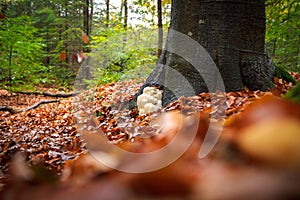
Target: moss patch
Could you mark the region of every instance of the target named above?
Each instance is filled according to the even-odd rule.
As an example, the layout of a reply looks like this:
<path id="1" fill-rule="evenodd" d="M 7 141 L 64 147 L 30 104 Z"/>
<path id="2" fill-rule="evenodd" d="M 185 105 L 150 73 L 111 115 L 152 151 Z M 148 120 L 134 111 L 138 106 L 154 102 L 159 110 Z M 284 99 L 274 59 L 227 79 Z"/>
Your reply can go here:
<path id="1" fill-rule="evenodd" d="M 291 82 L 295 85 L 297 82 L 295 80 L 287 70 L 282 67 L 278 66 L 276 66 L 275 73 L 275 77 L 277 77 L 286 81 Z"/>
<path id="2" fill-rule="evenodd" d="M 295 86 L 284 95 L 284 99 L 285 98 L 297 103 L 300 103 L 300 82 L 298 82 Z"/>

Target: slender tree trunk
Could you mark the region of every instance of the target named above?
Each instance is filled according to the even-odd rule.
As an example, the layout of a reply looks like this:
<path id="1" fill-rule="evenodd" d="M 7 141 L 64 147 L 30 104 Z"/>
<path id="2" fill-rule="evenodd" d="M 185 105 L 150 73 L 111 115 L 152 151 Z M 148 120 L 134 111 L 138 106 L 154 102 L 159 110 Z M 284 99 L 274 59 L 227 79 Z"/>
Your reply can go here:
<path id="1" fill-rule="evenodd" d="M 85 32 L 87 36 L 90 36 L 91 32 L 91 21 L 92 19 L 90 13 L 91 8 L 90 10 L 91 3 L 89 3 L 93 0 L 82 0 L 84 1 L 83 12 L 83 19 L 84 25 L 83 23 L 84 28 L 84 32 Z M 86 52 L 90 52 L 90 50 L 88 46 L 84 46 L 86 47 L 83 47 L 83 51 Z"/>
<path id="2" fill-rule="evenodd" d="M 296 56 L 297 54 L 297 57 L 296 66 L 300 66 L 300 34 L 298 37 L 298 44 L 297 47 L 298 45 Z"/>
<path id="3" fill-rule="evenodd" d="M 50 41 L 49 36 L 49 29 L 48 28 L 49 24 L 47 24 L 46 35 L 46 50 L 47 54 L 46 61 L 46 66 L 49 66 L 50 64 L 50 52 L 51 54 L 50 49 L 49 39 Z"/>
<path id="4" fill-rule="evenodd" d="M 128 23 L 128 4 L 127 0 L 124 0 L 124 28 L 127 29 Z"/>
<path id="5" fill-rule="evenodd" d="M 6 15 L 6 12 L 8 8 L 7 1 L 6 2 L 2 2 L 0 5 L 1 6 L 0 13 L 0 20 L 3 19 L 5 19 Z"/>
<path id="6" fill-rule="evenodd" d="M 65 30 L 68 30 L 69 27 L 67 22 L 68 18 L 68 11 L 69 13 L 68 7 L 68 3 L 66 0 L 65 7 Z M 68 39 L 68 35 L 66 33 L 65 38 L 65 46 L 66 56 L 66 60 L 65 58 L 66 63 L 69 63 L 68 54 L 68 41 L 67 43 Z"/>
<path id="7" fill-rule="evenodd" d="M 89 36 L 90 35 L 90 31 L 89 22 L 90 22 L 89 17 L 89 6 L 90 0 L 83 0 L 84 2 L 83 12 L 84 24 L 84 32 L 87 33 L 85 34 Z"/>
<path id="8" fill-rule="evenodd" d="M 120 10 L 119 15 L 119 20 L 121 24 L 122 22 L 123 14 L 124 4 L 124 0 L 121 0 Z"/>
<path id="9" fill-rule="evenodd" d="M 9 79 L 10 87 L 12 87 L 12 57 L 13 45 L 10 46 L 9 55 Z"/>
<path id="10" fill-rule="evenodd" d="M 1 8 L 0 6 L 1 10 L 0 8 L 0 21 L 1 23 L 0 30 L 4 28 L 2 27 L 5 27 L 5 22 L 6 14 L 8 7 L 7 2 L 3 2 L 0 4 Z M 1 43 L 0 45 L 1 47 Z"/>
<path id="11" fill-rule="evenodd" d="M 91 36 L 92 34 L 92 30 L 93 22 L 94 8 L 94 4 L 93 0 L 90 0 L 90 7 L 89 22 L 89 32 Z"/>
<path id="12" fill-rule="evenodd" d="M 62 24 L 59 24 L 59 32 L 58 30 L 59 34 L 59 38 L 58 43 L 62 41 L 63 37 L 62 39 L 62 31 L 63 27 Z M 63 7 L 59 6 L 59 10 L 58 15 L 60 19 L 62 16 L 62 8 Z M 62 61 L 60 59 L 60 67 L 63 67 Z M 61 49 L 59 49 L 60 52 L 59 53 L 63 50 Z"/>
<path id="13" fill-rule="evenodd" d="M 277 38 L 275 38 L 273 44 L 272 56 L 274 57 L 276 52 L 276 50 Z"/>
<path id="14" fill-rule="evenodd" d="M 106 27 L 109 27 L 109 23 L 110 17 L 109 18 L 110 12 L 110 0 L 106 0 Z"/>
<path id="15" fill-rule="evenodd" d="M 160 57 L 162 52 L 163 42 L 163 32 L 162 15 L 162 2 L 161 0 L 157 0 L 157 6 L 158 22 L 158 60 Z"/>

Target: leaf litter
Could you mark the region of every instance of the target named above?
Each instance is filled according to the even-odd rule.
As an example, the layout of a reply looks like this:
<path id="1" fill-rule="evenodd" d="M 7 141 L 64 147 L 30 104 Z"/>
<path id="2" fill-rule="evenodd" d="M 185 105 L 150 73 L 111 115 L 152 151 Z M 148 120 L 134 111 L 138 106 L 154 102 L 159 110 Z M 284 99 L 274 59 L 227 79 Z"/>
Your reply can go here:
<path id="1" fill-rule="evenodd" d="M 86 145 L 81 136 L 81 130 L 86 130 L 90 132 L 101 130 L 112 144 L 123 144 L 141 142 L 143 138 L 150 138 L 160 132 L 161 128 L 154 121 L 159 117 L 160 113 L 167 112 L 178 111 L 191 116 L 197 111 L 208 113 L 209 115 L 212 111 L 211 95 L 205 92 L 193 97 L 182 97 L 168 105 L 160 111 L 149 114 L 139 115 L 137 109 L 130 110 L 122 109 L 119 105 L 132 98 L 135 93 L 139 90 L 142 84 L 132 81 L 128 81 L 120 83 L 112 83 L 98 87 L 96 91 L 87 91 L 88 94 L 84 94 L 62 100 L 58 103 L 43 105 L 33 110 L 19 113 L 13 115 L 6 112 L 0 112 L 0 146 L 1 150 L 0 157 L 0 178 L 3 188 L 7 185 L 12 188 L 8 181 L 10 176 L 14 177 L 9 171 L 9 166 L 17 153 L 21 152 L 26 163 L 31 166 L 40 166 L 61 177 L 60 182 L 78 182 L 87 183 L 96 174 L 102 174 L 107 171 L 106 167 L 88 157 Z M 250 91 L 246 88 L 242 91 L 225 93 L 226 102 L 216 102 L 221 106 L 226 105 L 225 118 L 225 124 L 231 124 L 232 117 L 240 114 L 254 101 L 268 95 L 282 96 L 285 92 L 289 90 L 293 85 L 282 80 L 275 79 L 275 88 L 269 92 L 255 91 Z M 36 95 L 16 95 L 12 94 L 2 89 L 0 93 L 1 104 L 11 106 L 19 109 L 46 99 L 54 99 L 56 98 L 43 97 Z M 128 184 L 135 187 L 141 182 L 152 181 L 150 177 L 146 176 L 128 182 Z M 171 165 L 170 171 L 175 170 L 176 174 L 182 174 L 177 171 L 184 168 L 184 163 L 178 162 L 173 170 Z M 114 186 L 120 184 L 115 182 L 116 177 L 112 177 L 110 182 L 107 187 Z M 169 184 L 169 177 L 162 183 L 163 187 Z M 291 74 L 299 81 L 299 75 L 295 73 Z M 160 194 L 163 192 L 155 189 L 151 192 Z M 100 180 L 97 184 L 102 186 L 103 184 Z M 165 171 L 158 171 L 158 176 Z M 268 176 L 266 180 L 271 181 Z M 76 105 L 77 101 L 81 103 Z M 152 187 L 151 184 L 146 187 Z M 211 163 L 214 167 L 215 163 Z M 123 194 L 122 190 L 119 194 Z M 88 96 L 90 99 L 86 100 Z M 141 143 L 144 145 L 148 143 Z"/>

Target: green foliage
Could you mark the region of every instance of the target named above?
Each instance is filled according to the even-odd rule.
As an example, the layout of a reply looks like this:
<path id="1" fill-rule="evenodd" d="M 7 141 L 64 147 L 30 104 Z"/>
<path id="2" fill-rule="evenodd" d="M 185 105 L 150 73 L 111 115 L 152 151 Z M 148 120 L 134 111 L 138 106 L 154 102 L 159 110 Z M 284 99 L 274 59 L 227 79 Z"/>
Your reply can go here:
<path id="1" fill-rule="evenodd" d="M 300 103 L 300 82 L 298 82 L 294 87 L 285 94 L 284 98 L 285 98 L 297 103 Z"/>
<path id="2" fill-rule="evenodd" d="M 111 5 L 109 27 L 107 26 L 105 12 L 95 9 L 95 13 L 100 13 L 95 19 L 93 24 L 95 28 L 94 37 L 89 37 L 92 42 L 92 46 L 90 47 L 83 43 L 81 37 L 84 19 L 83 12 L 85 1 L 79 0 L 70 1 L 66 0 L 40 0 L 30 1 L 16 0 L 14 1 L 6 1 L 3 5 L 7 6 L 7 11 L 4 19 L 1 19 L 0 36 L 0 60 L 1 64 L 0 69 L 0 87 L 4 87 L 19 90 L 30 88 L 36 85 L 61 85 L 65 87 L 70 86 L 75 78 L 78 69 L 80 65 L 77 60 L 77 54 L 93 48 L 97 50 L 89 54 L 95 59 L 93 66 L 98 66 L 95 74 L 99 83 L 104 83 L 133 78 L 145 78 L 151 71 L 155 64 L 157 51 L 156 33 L 151 30 L 143 29 L 143 26 L 137 26 L 133 28 L 129 26 L 125 29 L 121 19 L 120 10 Z M 145 13 L 145 17 L 150 14 L 154 20 L 156 9 L 155 1 L 151 1 L 149 5 L 145 2 L 138 2 L 137 6 L 143 7 Z M 163 1 L 163 8 L 169 7 L 171 1 Z M 151 25 L 155 26 L 156 22 L 152 20 Z M 134 9 L 132 4 L 129 9 Z"/>
<path id="3" fill-rule="evenodd" d="M 10 88 L 26 89 L 25 86 L 44 85 L 56 85 L 69 86 L 73 83 L 78 69 L 80 65 L 77 61 L 76 54 L 83 51 L 84 45 L 81 38 L 83 20 L 82 9 L 85 2 L 81 0 L 67 1 L 69 0 L 40 0 L 30 1 L 17 0 L 4 2 L 0 6 L 6 6 L 7 8 L 3 19 L 0 19 L 0 60 L 1 64 L 0 69 L 0 87 L 6 87 L 11 84 Z M 66 52 L 66 60 L 60 60 L 61 52 Z"/>
<path id="4" fill-rule="evenodd" d="M 295 80 L 291 75 L 286 69 L 279 65 L 277 66 L 276 67 L 275 72 L 275 76 L 286 81 L 291 82 L 294 84 L 296 84 L 296 81 Z"/>
<path id="5" fill-rule="evenodd" d="M 8 19 L 2 22 L 4 26 L 0 31 L 0 49 L 1 55 L 0 60 L 1 64 L 0 69 L 2 75 L 1 78 L 1 85 L 8 85 L 12 88 L 17 87 L 24 85 L 31 86 L 34 82 L 38 82 L 39 78 L 44 76 L 43 72 L 44 68 L 42 64 L 43 51 L 42 50 L 43 44 L 41 38 L 34 36 L 37 30 L 32 24 L 32 19 L 27 16 L 22 16 Z"/>
<path id="6" fill-rule="evenodd" d="M 38 10 L 37 10 L 33 18 L 34 18 L 34 21 L 35 27 L 39 28 L 38 29 L 38 35 L 43 39 L 44 43 L 43 49 L 44 53 L 44 57 L 43 61 L 44 65 L 48 66 L 51 65 L 58 65 L 59 63 L 58 56 L 60 51 L 56 51 L 56 47 L 60 40 L 60 28 L 62 21 L 62 19 L 57 16 L 54 9 L 50 8 L 43 8 Z"/>
<path id="7" fill-rule="evenodd" d="M 140 16 L 142 16 L 141 18 L 144 23 L 148 24 L 152 27 L 157 27 L 157 1 L 155 0 L 134 0 L 133 3 L 132 11 Z M 165 27 L 168 27 L 170 23 L 170 22 L 171 0 L 162 0 L 162 13 L 163 23 Z"/>
<path id="8" fill-rule="evenodd" d="M 300 5 L 299 1 L 291 0 L 280 0 L 276 1 L 272 0 L 267 0 L 266 3 L 267 7 L 266 8 L 267 25 L 266 30 L 266 39 L 268 51 L 270 52 L 272 58 L 277 66 L 280 66 L 292 71 L 300 71 L 300 62 L 299 58 L 300 50 L 300 14 L 299 16 Z"/>
<path id="9" fill-rule="evenodd" d="M 94 43 L 93 48 L 96 50 L 89 55 L 93 58 L 92 66 L 95 70 L 94 75 L 96 83 L 103 84 L 115 81 L 136 78 L 146 78 L 149 74 L 155 65 L 155 62 L 157 58 L 156 39 L 155 31 L 147 29 L 137 28 L 130 28 L 125 30 L 121 24 L 112 27 L 99 29 L 98 31 L 92 39 Z"/>

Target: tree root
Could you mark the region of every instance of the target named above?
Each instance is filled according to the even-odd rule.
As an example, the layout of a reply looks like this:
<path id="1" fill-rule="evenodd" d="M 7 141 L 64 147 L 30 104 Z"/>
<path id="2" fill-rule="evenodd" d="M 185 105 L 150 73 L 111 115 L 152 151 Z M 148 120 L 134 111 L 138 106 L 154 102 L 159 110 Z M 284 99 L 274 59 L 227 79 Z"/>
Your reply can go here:
<path id="1" fill-rule="evenodd" d="M 36 108 L 43 104 L 56 103 L 61 101 L 59 100 L 44 100 L 46 101 L 41 101 L 35 104 L 34 105 L 24 109 L 20 110 L 16 110 L 8 106 L 2 107 L 0 107 L 0 111 L 7 111 L 11 114 L 14 114 L 23 112 L 31 110 Z"/>

